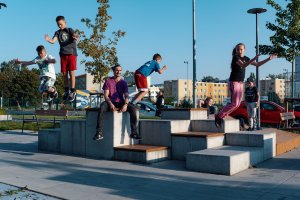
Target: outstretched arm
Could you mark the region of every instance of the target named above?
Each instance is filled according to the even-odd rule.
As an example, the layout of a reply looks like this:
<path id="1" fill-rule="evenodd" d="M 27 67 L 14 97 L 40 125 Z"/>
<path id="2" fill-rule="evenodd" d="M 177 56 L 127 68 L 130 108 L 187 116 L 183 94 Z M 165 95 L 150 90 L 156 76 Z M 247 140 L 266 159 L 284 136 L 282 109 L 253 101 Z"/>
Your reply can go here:
<path id="1" fill-rule="evenodd" d="M 261 67 L 260 66 L 266 63 L 274 58 L 278 57 L 277 56 L 276 54 L 273 54 L 271 55 L 266 59 L 259 62 L 254 62 L 251 64 L 257 67 Z"/>
<path id="2" fill-rule="evenodd" d="M 255 57 L 251 59 L 247 62 L 243 62 L 243 61 L 239 59 L 237 62 L 237 64 L 241 67 L 245 68 L 249 66 L 250 64 L 254 64 L 252 63 L 256 61 L 255 60 L 261 55 L 256 55 Z"/>
<path id="3" fill-rule="evenodd" d="M 27 65 L 25 66 L 31 65 L 36 63 L 32 61 L 21 61 L 17 59 L 15 61 L 16 64 Z"/>
<path id="4" fill-rule="evenodd" d="M 52 44 L 53 44 L 57 41 L 57 37 L 55 37 L 51 39 L 49 35 L 47 33 L 44 38 L 45 38 L 46 41 Z"/>
<path id="5" fill-rule="evenodd" d="M 162 74 L 167 68 L 166 64 L 165 66 L 164 66 L 160 69 L 158 71 L 159 74 Z"/>

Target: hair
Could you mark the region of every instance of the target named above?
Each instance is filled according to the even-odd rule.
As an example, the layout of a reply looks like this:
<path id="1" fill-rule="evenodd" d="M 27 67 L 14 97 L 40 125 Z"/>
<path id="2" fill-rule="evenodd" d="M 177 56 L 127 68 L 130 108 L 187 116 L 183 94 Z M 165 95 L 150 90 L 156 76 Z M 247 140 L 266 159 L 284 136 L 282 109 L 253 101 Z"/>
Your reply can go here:
<path id="1" fill-rule="evenodd" d="M 45 50 L 45 47 L 43 45 L 39 45 L 36 49 L 36 50 L 39 54 L 42 50 Z"/>
<path id="2" fill-rule="evenodd" d="M 236 50 L 238 46 L 244 46 L 245 49 L 246 47 L 244 43 L 239 43 L 233 48 L 232 55 L 233 56 L 237 55 L 237 51 Z"/>
<path id="3" fill-rule="evenodd" d="M 208 104 L 210 100 L 213 100 L 212 97 L 207 97 L 205 100 L 203 105 L 202 106 L 202 107 L 207 108 L 208 108 Z"/>
<path id="4" fill-rule="evenodd" d="M 65 20 L 65 17 L 63 16 L 57 16 L 56 18 L 56 22 L 60 21 L 61 20 Z"/>
<path id="5" fill-rule="evenodd" d="M 112 67 L 110 68 L 114 71 L 115 71 L 117 67 L 121 67 L 121 65 L 117 63 Z"/>
<path id="6" fill-rule="evenodd" d="M 153 60 L 157 60 L 158 58 L 162 59 L 161 55 L 157 53 L 153 55 Z"/>

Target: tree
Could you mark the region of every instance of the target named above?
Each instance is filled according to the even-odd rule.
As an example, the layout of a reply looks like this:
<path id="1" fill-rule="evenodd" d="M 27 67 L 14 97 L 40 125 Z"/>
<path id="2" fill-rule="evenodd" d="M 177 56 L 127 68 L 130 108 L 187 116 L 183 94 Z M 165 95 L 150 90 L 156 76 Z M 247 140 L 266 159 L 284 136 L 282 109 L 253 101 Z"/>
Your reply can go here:
<path id="1" fill-rule="evenodd" d="M 202 82 L 219 82 L 221 81 L 217 78 L 215 78 L 211 76 L 204 76 L 202 80 Z"/>
<path id="2" fill-rule="evenodd" d="M 270 74 L 266 77 L 273 79 L 285 79 L 285 78 L 284 74 L 280 74 L 276 75 L 274 74 Z"/>
<path id="3" fill-rule="evenodd" d="M 273 45 L 260 45 L 259 47 L 261 54 L 266 54 L 277 53 L 279 57 L 284 57 L 287 61 L 292 62 L 292 96 L 294 96 L 294 83 L 293 85 L 294 79 L 294 63 L 295 57 L 300 55 L 300 40 L 299 42 L 300 34 L 300 0 L 290 0 L 285 9 L 283 8 L 273 0 L 267 0 L 267 4 L 271 5 L 276 11 L 276 19 L 274 23 L 268 22 L 266 24 L 266 28 L 274 32 L 274 35 L 270 37 L 270 41 Z"/>
<path id="4" fill-rule="evenodd" d="M 250 79 L 254 80 L 255 83 L 256 78 L 254 73 L 252 72 L 251 71 L 249 78 L 252 78 Z"/>
<path id="5" fill-rule="evenodd" d="M 116 46 L 117 46 L 119 39 L 125 35 L 125 32 L 120 30 L 112 32 L 112 38 L 106 37 L 106 32 L 108 25 L 108 21 L 112 19 L 112 18 L 107 11 L 109 7 L 109 0 L 97 0 L 98 4 L 99 2 L 98 12 L 93 24 L 89 18 L 82 19 L 81 22 L 85 23 L 86 27 L 88 28 L 91 33 L 88 37 L 84 31 L 79 31 L 79 35 L 81 36 L 82 40 L 78 43 L 78 47 L 87 58 L 80 62 L 85 65 L 86 71 L 90 73 L 94 76 L 94 83 L 100 83 L 100 88 L 102 88 L 101 83 L 104 77 L 108 75 L 111 66 L 118 62 Z"/>

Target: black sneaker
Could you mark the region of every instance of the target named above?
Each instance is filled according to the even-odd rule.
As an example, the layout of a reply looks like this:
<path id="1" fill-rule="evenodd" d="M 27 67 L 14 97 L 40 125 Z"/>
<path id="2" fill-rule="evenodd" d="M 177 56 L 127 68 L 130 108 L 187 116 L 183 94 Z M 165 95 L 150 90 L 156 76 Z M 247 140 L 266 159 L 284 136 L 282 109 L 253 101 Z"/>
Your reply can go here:
<path id="1" fill-rule="evenodd" d="M 68 100 L 69 102 L 73 102 L 75 99 L 77 94 L 75 90 L 74 92 L 69 93 Z"/>
<path id="2" fill-rule="evenodd" d="M 68 99 L 69 95 L 69 91 L 65 92 L 63 96 L 63 100 L 66 101 Z"/>
<path id="3" fill-rule="evenodd" d="M 248 127 L 250 128 L 246 129 L 248 131 L 253 131 L 253 128 Z"/>
<path id="4" fill-rule="evenodd" d="M 130 136 L 130 138 L 140 140 L 142 139 L 141 136 L 140 136 L 136 133 L 131 133 Z"/>
<path id="5" fill-rule="evenodd" d="M 222 124 L 223 119 L 221 118 L 216 114 L 215 117 L 215 126 L 218 128 L 220 128 Z"/>
<path id="6" fill-rule="evenodd" d="M 103 139 L 103 135 L 102 132 L 96 132 L 95 137 L 94 135 L 93 140 L 97 140 L 96 141 Z"/>

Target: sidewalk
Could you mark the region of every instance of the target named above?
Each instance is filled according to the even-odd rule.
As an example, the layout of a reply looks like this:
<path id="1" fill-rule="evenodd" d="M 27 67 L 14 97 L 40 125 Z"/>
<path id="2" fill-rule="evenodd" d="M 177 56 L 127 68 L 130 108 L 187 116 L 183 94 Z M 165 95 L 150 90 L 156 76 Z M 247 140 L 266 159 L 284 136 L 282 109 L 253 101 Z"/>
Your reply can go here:
<path id="1" fill-rule="evenodd" d="M 167 161 L 150 165 L 144 165 L 113 161 L 87 159 L 83 158 L 60 155 L 49 154 L 37 152 L 37 134 L 29 132 L 24 133 L 13 131 L 1 131 L 0 136 L 0 182 L 22 187 L 27 185 L 29 189 L 43 193 L 67 199 L 82 199 L 86 200 L 90 199 L 97 200 L 137 199 L 150 200 L 156 199 L 175 200 L 191 199 L 204 200 L 208 199 L 215 200 L 230 200 L 234 199 L 251 200 L 273 200 L 277 199 L 292 200 L 300 200 L 300 148 L 260 164 L 257 168 L 250 169 L 231 177 L 218 175 L 206 174 L 186 171 L 184 162 L 174 161 Z"/>

